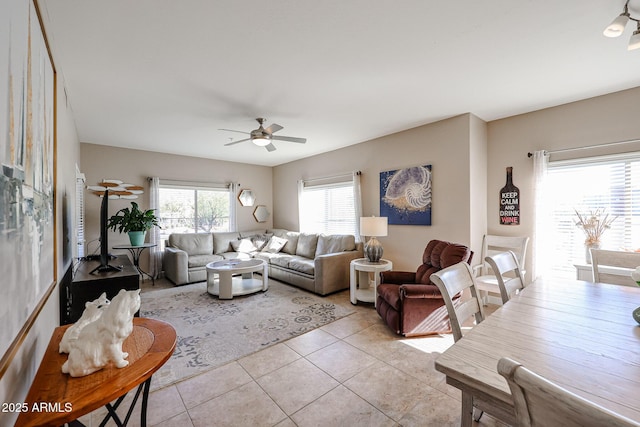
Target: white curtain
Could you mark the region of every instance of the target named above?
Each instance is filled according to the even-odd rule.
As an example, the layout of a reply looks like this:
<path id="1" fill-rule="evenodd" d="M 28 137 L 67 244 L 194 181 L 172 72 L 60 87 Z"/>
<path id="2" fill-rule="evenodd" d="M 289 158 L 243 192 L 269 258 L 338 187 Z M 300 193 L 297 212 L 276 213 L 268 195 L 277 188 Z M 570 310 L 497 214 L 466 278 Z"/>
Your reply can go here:
<path id="1" fill-rule="evenodd" d="M 162 271 L 163 244 L 162 244 L 159 227 L 152 227 L 150 235 L 150 243 L 157 245 L 151 248 L 150 249 L 150 259 L 149 259 L 151 275 L 155 278 L 159 277 Z M 160 206 L 159 205 L 159 177 L 149 177 L 150 185 L 150 208 L 154 210 L 156 215 L 158 215 Z"/>
<path id="2" fill-rule="evenodd" d="M 239 203 L 237 197 L 240 185 L 241 184 L 233 182 L 229 184 L 230 191 L 229 208 L 229 231 L 238 231 L 237 218 L 237 204 Z"/>
<path id="3" fill-rule="evenodd" d="M 534 199 L 534 230 L 532 242 L 532 280 L 546 275 L 548 267 L 550 264 L 547 258 L 547 254 L 551 252 L 548 246 L 550 239 L 551 228 L 549 224 L 549 213 L 545 195 L 545 190 L 549 156 L 547 152 L 542 150 L 534 152 L 533 157 L 534 179 L 533 185 Z"/>
<path id="4" fill-rule="evenodd" d="M 354 196 L 355 218 L 356 223 L 355 232 L 355 242 L 361 242 L 360 229 L 360 219 L 362 216 L 362 206 L 361 183 L 361 171 L 353 171 L 353 186 Z"/>
<path id="5" fill-rule="evenodd" d="M 297 185 L 298 191 L 298 213 L 299 219 L 298 226 L 298 230 L 301 230 L 301 228 L 303 221 L 303 207 L 301 206 L 302 196 L 303 198 L 304 184 L 304 179 L 303 181 L 302 179 L 297 181 L 298 187 Z"/>

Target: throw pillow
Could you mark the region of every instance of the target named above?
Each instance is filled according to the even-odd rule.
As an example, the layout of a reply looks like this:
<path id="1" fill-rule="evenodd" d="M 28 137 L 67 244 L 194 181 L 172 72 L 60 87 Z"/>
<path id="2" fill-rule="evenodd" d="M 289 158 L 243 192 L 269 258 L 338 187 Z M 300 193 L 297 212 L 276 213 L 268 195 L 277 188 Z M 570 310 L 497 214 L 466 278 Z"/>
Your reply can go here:
<path id="1" fill-rule="evenodd" d="M 250 253 L 258 250 L 254 244 L 250 239 L 246 238 L 244 239 L 233 241 L 231 241 L 231 245 L 233 249 L 235 252 Z"/>
<path id="2" fill-rule="evenodd" d="M 264 233 L 266 234 L 256 234 L 244 237 L 247 239 L 250 239 L 256 249 L 256 251 L 260 251 L 266 246 L 273 234 L 269 233 Z"/>
<path id="3" fill-rule="evenodd" d="M 276 253 L 280 252 L 287 242 L 287 240 L 276 236 L 273 236 L 262 250 L 264 252 Z"/>

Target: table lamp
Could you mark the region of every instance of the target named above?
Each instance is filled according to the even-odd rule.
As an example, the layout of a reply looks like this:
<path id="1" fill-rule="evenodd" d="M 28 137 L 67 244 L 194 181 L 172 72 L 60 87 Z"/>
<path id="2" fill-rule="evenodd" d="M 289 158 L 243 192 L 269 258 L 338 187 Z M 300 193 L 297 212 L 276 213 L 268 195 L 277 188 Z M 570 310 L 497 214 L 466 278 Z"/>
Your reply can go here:
<path id="1" fill-rule="evenodd" d="M 370 240 L 365 243 L 364 248 L 364 252 L 365 256 L 369 262 L 378 263 L 383 254 L 383 248 L 379 241 L 375 237 L 387 236 L 388 222 L 387 217 L 373 217 L 360 217 L 360 236 L 369 236 Z"/>

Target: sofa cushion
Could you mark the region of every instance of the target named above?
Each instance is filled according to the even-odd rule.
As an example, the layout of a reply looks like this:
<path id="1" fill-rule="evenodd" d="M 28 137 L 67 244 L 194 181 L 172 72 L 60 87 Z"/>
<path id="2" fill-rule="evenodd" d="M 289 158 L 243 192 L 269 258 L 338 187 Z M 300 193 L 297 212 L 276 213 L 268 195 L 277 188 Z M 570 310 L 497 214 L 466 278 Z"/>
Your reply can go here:
<path id="1" fill-rule="evenodd" d="M 270 258 L 270 264 L 272 265 L 276 265 L 285 268 L 289 268 L 290 261 L 296 256 L 287 254 L 282 253 L 277 254 L 277 255 Z"/>
<path id="2" fill-rule="evenodd" d="M 211 255 L 214 253 L 213 249 L 214 245 L 213 241 L 213 237 L 211 233 L 172 233 L 169 237 L 168 241 L 170 246 L 184 251 L 190 256 L 197 255 Z"/>
<path id="3" fill-rule="evenodd" d="M 347 251 L 351 251 L 356 249 L 355 236 L 351 235 L 330 235 L 320 234 L 318 237 L 317 246 L 315 254 L 316 257 L 322 255 Z"/>
<path id="4" fill-rule="evenodd" d="M 253 236 L 258 235 L 262 235 L 267 234 L 267 230 L 263 229 L 259 229 L 261 230 L 239 231 L 240 238 L 250 238 Z"/>
<path id="5" fill-rule="evenodd" d="M 257 251 L 259 249 L 255 245 L 252 240 L 248 238 L 243 238 L 245 239 L 231 241 L 230 243 L 232 248 L 235 252 L 249 253 Z"/>
<path id="6" fill-rule="evenodd" d="M 262 233 L 260 234 L 256 234 L 244 236 L 241 240 L 243 239 L 247 239 L 251 240 L 257 251 L 261 250 L 266 246 L 270 239 L 274 235 L 271 233 Z"/>
<path id="7" fill-rule="evenodd" d="M 296 250 L 296 255 L 311 259 L 315 257 L 316 250 L 318 239 L 318 235 L 314 233 L 300 233 Z"/>
<path id="8" fill-rule="evenodd" d="M 190 268 L 206 266 L 207 263 L 221 261 L 225 258 L 219 255 L 209 254 L 207 255 L 196 255 L 188 257 L 188 267 Z"/>
<path id="9" fill-rule="evenodd" d="M 287 241 L 287 243 L 282 250 L 284 252 L 295 256 L 297 247 L 299 234 L 301 234 L 297 232 L 281 229 L 272 229 L 273 235 L 281 238 L 285 238 Z"/>
<path id="10" fill-rule="evenodd" d="M 239 232 L 214 232 L 213 235 L 213 246 L 214 252 L 212 253 L 218 254 L 232 251 L 231 245 L 231 241 L 236 241 L 239 236 Z"/>
<path id="11" fill-rule="evenodd" d="M 288 266 L 289 269 L 310 275 L 314 275 L 314 260 L 302 257 L 296 256 L 289 259 Z"/>
<path id="12" fill-rule="evenodd" d="M 281 238 L 277 236 L 272 236 L 267 244 L 263 247 L 262 251 L 264 252 L 277 253 L 281 251 L 287 243 L 287 239 Z"/>

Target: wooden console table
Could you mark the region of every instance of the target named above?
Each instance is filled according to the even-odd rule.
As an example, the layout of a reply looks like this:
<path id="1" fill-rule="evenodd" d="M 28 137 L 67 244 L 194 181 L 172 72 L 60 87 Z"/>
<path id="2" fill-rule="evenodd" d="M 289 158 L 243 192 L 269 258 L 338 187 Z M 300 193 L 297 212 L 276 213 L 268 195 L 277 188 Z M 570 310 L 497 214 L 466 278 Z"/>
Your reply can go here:
<path id="1" fill-rule="evenodd" d="M 134 328 L 132 334 L 123 342 L 123 351 L 128 352 L 129 366 L 119 369 L 111 364 L 101 370 L 87 376 L 75 378 L 61 372 L 62 365 L 67 359 L 68 354 L 60 354 L 58 350 L 59 343 L 68 325 L 56 328 L 25 400 L 29 411 L 20 413 L 15 426 L 60 426 L 66 423 L 83 425 L 75 420 L 105 405 L 109 412 L 103 423 L 112 417 L 117 425 L 126 425 L 141 392 L 142 396 L 141 426 L 146 426 L 146 412 L 151 376 L 171 357 L 176 345 L 176 333 L 174 328 L 166 322 L 145 318 L 133 318 Z M 125 420 L 120 420 L 115 411 L 127 393 L 137 386 L 139 386 Z M 43 412 L 37 411 L 44 403 Z M 109 403 L 116 400 L 116 404 Z"/>

